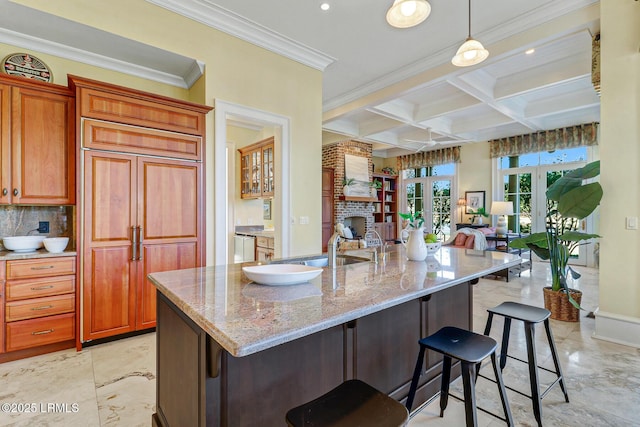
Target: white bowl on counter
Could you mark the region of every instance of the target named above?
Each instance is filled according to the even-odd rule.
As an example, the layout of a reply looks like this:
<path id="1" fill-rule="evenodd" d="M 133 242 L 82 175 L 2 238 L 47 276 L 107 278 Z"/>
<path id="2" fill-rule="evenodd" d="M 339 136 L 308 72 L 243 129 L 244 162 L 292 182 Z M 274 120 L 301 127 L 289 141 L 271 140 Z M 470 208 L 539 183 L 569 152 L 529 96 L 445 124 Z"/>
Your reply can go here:
<path id="1" fill-rule="evenodd" d="M 32 252 L 43 247 L 43 241 L 47 236 L 14 236 L 12 237 L 7 237 L 3 238 L 3 244 L 6 249 L 19 253 L 25 253 Z"/>
<path id="2" fill-rule="evenodd" d="M 274 286 L 299 284 L 305 283 L 321 274 L 324 269 L 317 267 L 313 267 L 297 264 L 269 264 L 265 265 L 247 266 L 242 268 L 243 272 L 249 279 L 258 284 Z"/>
<path id="3" fill-rule="evenodd" d="M 44 246 L 48 252 L 53 253 L 59 253 L 63 252 L 68 244 L 69 238 L 67 237 L 55 237 L 53 238 L 45 238 L 43 241 Z"/>

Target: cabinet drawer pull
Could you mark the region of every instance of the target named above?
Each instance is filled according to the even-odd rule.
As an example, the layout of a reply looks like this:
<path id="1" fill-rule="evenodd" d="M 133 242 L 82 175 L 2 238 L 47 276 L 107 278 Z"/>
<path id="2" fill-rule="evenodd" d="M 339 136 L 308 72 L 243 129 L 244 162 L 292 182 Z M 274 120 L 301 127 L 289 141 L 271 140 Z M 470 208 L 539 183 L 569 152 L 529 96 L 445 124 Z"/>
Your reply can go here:
<path id="1" fill-rule="evenodd" d="M 19 193 L 17 188 L 14 188 L 13 193 L 14 196 L 18 196 Z"/>
<path id="2" fill-rule="evenodd" d="M 41 290 L 50 289 L 54 287 L 53 285 L 44 285 L 46 286 L 35 287 L 31 287 L 30 290 L 37 291 Z"/>
<path id="3" fill-rule="evenodd" d="M 31 270 L 43 270 L 50 269 L 54 268 L 54 265 L 47 265 L 49 266 L 32 267 L 31 266 Z"/>
<path id="4" fill-rule="evenodd" d="M 45 305 L 47 306 L 33 307 L 31 309 L 32 311 L 36 311 L 49 309 L 55 307 L 52 305 Z"/>
<path id="5" fill-rule="evenodd" d="M 3 188 L 2 193 L 3 196 L 7 196 L 8 192 L 8 189 L 7 188 Z"/>
<path id="6" fill-rule="evenodd" d="M 48 334 L 54 332 L 54 330 L 53 328 L 51 329 L 40 331 L 32 332 L 32 335 L 41 335 Z"/>

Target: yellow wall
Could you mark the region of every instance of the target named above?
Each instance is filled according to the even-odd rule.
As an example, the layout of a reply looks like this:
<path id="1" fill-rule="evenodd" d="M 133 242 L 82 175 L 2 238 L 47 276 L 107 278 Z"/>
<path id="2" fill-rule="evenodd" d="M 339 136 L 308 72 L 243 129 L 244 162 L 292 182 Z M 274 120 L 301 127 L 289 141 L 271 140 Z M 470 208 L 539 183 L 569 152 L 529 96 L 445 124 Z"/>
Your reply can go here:
<path id="1" fill-rule="evenodd" d="M 601 250 L 600 255 L 600 300 L 599 311 L 604 319 L 597 316 L 597 333 L 610 336 L 614 331 L 598 330 L 611 319 L 624 320 L 629 324 L 635 324 L 636 342 L 640 347 L 640 246 L 640 231 L 625 229 L 625 217 L 638 217 L 640 212 L 640 194 L 638 190 L 640 176 L 640 3 L 630 0 L 600 1 L 601 15 L 601 90 L 601 127 L 600 132 L 601 182 L 604 192 L 600 215 Z"/>
<path id="2" fill-rule="evenodd" d="M 458 187 L 459 197 L 465 197 L 465 191 L 485 191 L 485 208 L 487 212 L 490 210 L 492 198 L 492 164 L 489 155 L 489 145 L 487 141 L 479 143 L 463 144 L 461 147 L 461 162 L 458 166 Z M 462 222 L 470 222 L 472 216 L 464 214 Z M 482 218 L 486 222 L 492 218 Z"/>
<path id="3" fill-rule="evenodd" d="M 88 2 L 83 0 L 66 0 L 62 3 L 39 0 L 17 0 L 22 4 L 144 43 L 202 61 L 206 64 L 205 74 L 190 92 L 67 61 L 57 60 L 46 55 L 34 53 L 53 67 L 54 77 L 69 73 L 211 105 L 218 99 L 289 117 L 291 121 L 291 186 L 286 190 L 291 196 L 291 212 L 293 216 L 308 216 L 310 225 L 292 225 L 291 254 L 320 252 L 321 245 L 321 164 L 318 160 L 321 156 L 322 82 L 321 72 L 180 16 L 144 1 L 118 0 Z M 213 262 L 213 221 L 214 179 L 221 179 L 213 171 L 213 111 L 207 123 L 206 175 L 207 263 Z"/>

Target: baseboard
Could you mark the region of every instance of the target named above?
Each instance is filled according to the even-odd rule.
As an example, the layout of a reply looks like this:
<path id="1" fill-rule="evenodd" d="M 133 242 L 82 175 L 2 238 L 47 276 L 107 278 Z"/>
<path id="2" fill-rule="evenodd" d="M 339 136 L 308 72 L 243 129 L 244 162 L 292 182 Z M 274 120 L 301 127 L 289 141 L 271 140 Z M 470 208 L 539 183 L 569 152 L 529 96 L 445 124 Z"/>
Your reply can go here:
<path id="1" fill-rule="evenodd" d="M 596 320 L 595 325 L 595 330 L 593 334 L 593 338 L 633 347 L 640 348 L 640 318 L 621 315 L 602 311 L 598 308 L 594 312 Z"/>

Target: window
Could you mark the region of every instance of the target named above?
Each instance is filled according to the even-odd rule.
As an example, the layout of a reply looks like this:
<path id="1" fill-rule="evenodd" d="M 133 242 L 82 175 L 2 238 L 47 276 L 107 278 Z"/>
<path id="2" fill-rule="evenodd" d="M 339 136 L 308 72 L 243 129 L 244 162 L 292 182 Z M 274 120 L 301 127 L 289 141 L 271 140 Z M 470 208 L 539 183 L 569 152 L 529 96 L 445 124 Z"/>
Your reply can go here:
<path id="1" fill-rule="evenodd" d="M 424 226 L 427 232 L 432 232 L 438 235 L 441 240 L 446 240 L 450 237 L 451 229 L 451 200 L 453 177 L 455 173 L 455 163 L 442 165 L 403 170 L 402 172 L 404 192 L 405 196 L 403 210 L 415 214 L 421 212 L 425 221 Z"/>
<path id="2" fill-rule="evenodd" d="M 505 200 L 514 202 L 514 215 L 508 217 L 508 229 L 513 231 L 527 234 L 544 231 L 546 226 L 546 216 L 547 208 L 546 189 L 564 174 L 576 168 L 584 166 L 588 159 L 588 148 L 583 146 L 569 149 L 558 150 L 551 152 L 530 153 L 518 156 L 506 157 L 499 158 L 498 163 L 502 194 Z M 570 254 L 576 263 L 584 263 L 584 249 L 579 253 Z M 580 221 L 576 221 L 573 225 L 575 229 L 582 226 Z"/>

